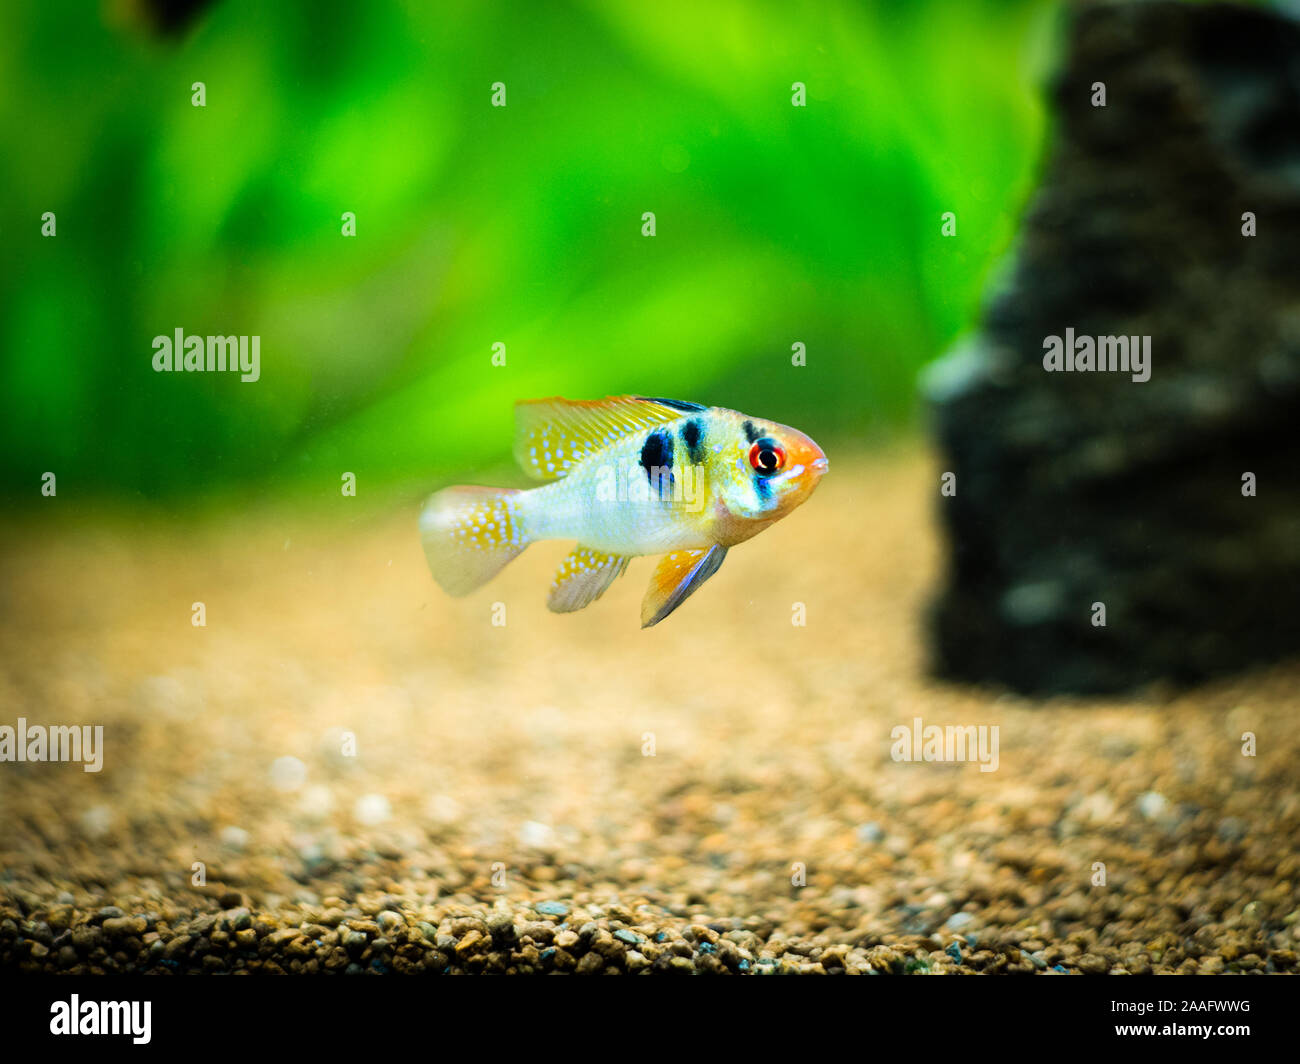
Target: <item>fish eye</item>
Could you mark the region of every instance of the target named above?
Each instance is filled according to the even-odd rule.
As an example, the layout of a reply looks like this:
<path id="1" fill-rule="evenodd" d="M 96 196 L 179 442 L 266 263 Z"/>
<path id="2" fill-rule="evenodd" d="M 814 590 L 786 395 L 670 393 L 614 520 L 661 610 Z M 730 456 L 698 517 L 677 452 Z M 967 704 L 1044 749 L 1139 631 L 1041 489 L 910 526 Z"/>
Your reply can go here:
<path id="1" fill-rule="evenodd" d="M 786 461 L 786 453 L 775 440 L 768 438 L 762 438 L 753 443 L 749 451 L 748 458 L 751 467 L 761 476 L 770 476 L 781 470 L 784 466 Z"/>

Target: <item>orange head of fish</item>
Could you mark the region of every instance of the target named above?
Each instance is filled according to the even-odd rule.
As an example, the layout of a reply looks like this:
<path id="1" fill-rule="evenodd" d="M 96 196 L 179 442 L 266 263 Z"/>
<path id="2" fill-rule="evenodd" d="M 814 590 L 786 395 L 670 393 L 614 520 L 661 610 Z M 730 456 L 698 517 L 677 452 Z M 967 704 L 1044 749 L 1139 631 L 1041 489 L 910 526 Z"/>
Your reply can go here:
<path id="1" fill-rule="evenodd" d="M 811 494 L 828 468 L 828 461 L 822 449 L 806 434 L 791 427 L 734 413 L 719 427 L 721 439 L 714 439 L 715 471 L 712 478 L 716 502 L 733 522 L 760 522 L 764 526 L 786 515 L 805 501 Z"/>

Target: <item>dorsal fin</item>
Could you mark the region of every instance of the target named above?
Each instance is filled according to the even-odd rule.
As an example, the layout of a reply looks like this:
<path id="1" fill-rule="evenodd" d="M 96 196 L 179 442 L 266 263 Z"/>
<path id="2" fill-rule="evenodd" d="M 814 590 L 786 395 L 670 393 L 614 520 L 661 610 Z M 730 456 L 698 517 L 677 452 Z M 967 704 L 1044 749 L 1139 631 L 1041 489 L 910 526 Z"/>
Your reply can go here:
<path id="1" fill-rule="evenodd" d="M 633 396 L 618 396 L 592 401 L 569 400 L 558 397 L 516 402 L 515 459 L 528 475 L 541 480 L 553 480 L 567 475 L 577 463 L 621 438 L 660 423 L 671 421 L 706 407 L 674 400 L 650 399 Z"/>

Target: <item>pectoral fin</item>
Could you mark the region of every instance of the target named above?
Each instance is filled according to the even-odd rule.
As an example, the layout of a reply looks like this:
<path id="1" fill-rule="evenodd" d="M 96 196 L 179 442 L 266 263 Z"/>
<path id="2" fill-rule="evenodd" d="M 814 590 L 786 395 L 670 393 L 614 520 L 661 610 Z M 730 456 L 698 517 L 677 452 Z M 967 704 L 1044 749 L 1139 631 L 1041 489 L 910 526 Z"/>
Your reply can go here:
<path id="1" fill-rule="evenodd" d="M 642 604 L 642 628 L 650 627 L 664 619 L 718 570 L 727 552 L 727 548 L 715 545 L 707 550 L 681 550 L 666 555 L 657 566 Z"/>
<path id="2" fill-rule="evenodd" d="M 581 609 L 597 599 L 626 568 L 630 559 L 626 556 L 611 555 L 578 546 L 565 560 L 557 573 L 548 598 L 548 608 L 554 612 L 573 612 Z"/>

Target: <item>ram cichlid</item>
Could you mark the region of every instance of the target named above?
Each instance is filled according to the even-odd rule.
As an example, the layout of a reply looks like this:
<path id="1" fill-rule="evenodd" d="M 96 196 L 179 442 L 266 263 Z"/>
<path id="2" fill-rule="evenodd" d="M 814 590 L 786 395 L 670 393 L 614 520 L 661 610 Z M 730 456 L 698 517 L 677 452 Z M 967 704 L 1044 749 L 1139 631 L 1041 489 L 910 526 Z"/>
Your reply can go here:
<path id="1" fill-rule="evenodd" d="M 549 592 L 548 607 L 555 612 L 575 612 L 597 599 L 636 555 L 664 555 L 653 574 L 642 607 L 643 628 L 663 620 L 718 570 L 729 548 L 758 534 L 806 501 L 827 469 L 827 458 L 813 440 L 795 429 L 722 408 L 668 399 L 625 396 L 587 402 L 553 398 L 516 403 L 515 457 L 528 475 L 550 483 L 528 490 L 459 486 L 440 490 L 429 499 L 419 520 L 424 550 L 435 579 L 450 595 L 466 595 L 489 580 L 531 543 L 544 540 L 577 540 L 577 545 L 558 570 Z"/>

